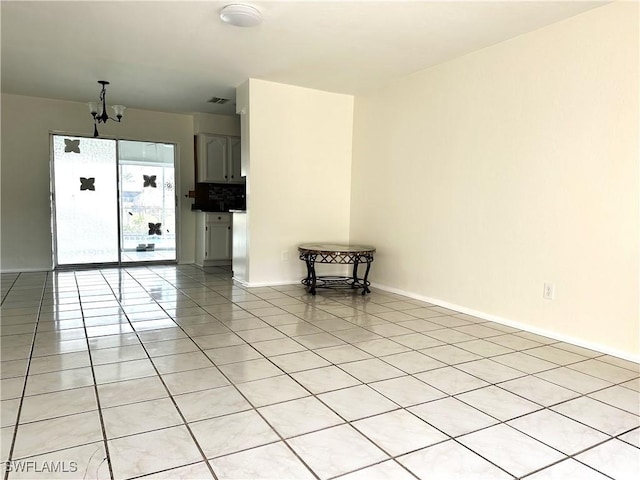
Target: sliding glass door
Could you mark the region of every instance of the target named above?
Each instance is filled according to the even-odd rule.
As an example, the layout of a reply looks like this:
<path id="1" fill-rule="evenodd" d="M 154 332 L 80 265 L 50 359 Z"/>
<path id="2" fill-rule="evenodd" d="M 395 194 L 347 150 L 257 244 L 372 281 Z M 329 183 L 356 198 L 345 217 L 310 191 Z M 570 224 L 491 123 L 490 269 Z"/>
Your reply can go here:
<path id="1" fill-rule="evenodd" d="M 123 262 L 176 261 L 175 149 L 174 145 L 153 143 L 52 135 L 52 165 L 54 260 L 55 266 L 66 266 L 96 264 L 117 264 Z"/>
<path id="2" fill-rule="evenodd" d="M 148 260 L 176 260 L 175 213 L 175 194 L 174 145 L 133 141 L 119 141 L 119 155 L 121 239 L 121 254 L 122 262 L 132 262 Z"/>

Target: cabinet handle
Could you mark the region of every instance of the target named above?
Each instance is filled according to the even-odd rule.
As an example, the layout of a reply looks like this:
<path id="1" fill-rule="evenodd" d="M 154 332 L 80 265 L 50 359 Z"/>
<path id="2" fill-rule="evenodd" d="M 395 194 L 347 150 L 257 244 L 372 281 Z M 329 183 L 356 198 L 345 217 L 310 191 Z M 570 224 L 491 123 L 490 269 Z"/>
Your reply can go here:
<path id="1" fill-rule="evenodd" d="M 221 220 L 221 217 L 219 215 L 218 220 Z"/>

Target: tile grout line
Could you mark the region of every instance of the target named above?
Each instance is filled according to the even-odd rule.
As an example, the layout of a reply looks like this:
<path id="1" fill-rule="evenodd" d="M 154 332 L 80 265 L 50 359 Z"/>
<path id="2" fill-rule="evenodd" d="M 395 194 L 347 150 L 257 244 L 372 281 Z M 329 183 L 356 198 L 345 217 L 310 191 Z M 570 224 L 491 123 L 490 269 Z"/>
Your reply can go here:
<path id="1" fill-rule="evenodd" d="M 17 435 L 20 424 L 19 422 L 22 411 L 31 363 L 35 346 L 37 329 L 40 319 L 40 312 L 46 288 L 46 282 L 49 276 L 49 272 L 46 273 L 40 297 L 37 315 L 32 335 L 32 339 L 27 363 L 27 367 L 24 373 L 24 378 L 19 403 L 18 409 L 15 420 L 15 424 L 10 447 L 7 457 L 7 462 L 8 462 L 13 461 L 13 452 L 14 452 Z M 10 471 L 7 467 L 7 463 L 5 465 L 4 480 L 8 480 Z M 21 274 L 20 273 L 12 286 L 13 287 L 18 280 Z"/>
<path id="2" fill-rule="evenodd" d="M 78 292 L 78 296 L 80 311 L 82 315 L 83 327 L 89 360 L 89 364 L 93 381 L 93 387 L 100 424 L 104 449 L 104 454 L 103 463 L 106 458 L 110 479 L 114 480 L 114 476 L 112 466 L 104 421 L 100 400 L 98 393 L 97 382 L 93 360 L 90 346 L 91 347 L 86 325 L 82 297 L 76 273 L 74 271 L 74 278 L 76 281 L 76 285 Z M 85 475 L 89 468 L 89 463 L 87 463 Z M 97 466 L 96 474 L 100 466 L 102 463 Z"/>

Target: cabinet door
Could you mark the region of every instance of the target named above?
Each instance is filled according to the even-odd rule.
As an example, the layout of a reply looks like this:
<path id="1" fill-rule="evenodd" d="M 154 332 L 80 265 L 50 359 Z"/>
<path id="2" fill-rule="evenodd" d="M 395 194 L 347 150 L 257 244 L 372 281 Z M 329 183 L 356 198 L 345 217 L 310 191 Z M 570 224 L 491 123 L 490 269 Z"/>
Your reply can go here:
<path id="1" fill-rule="evenodd" d="M 241 142 L 239 137 L 229 137 L 228 139 L 229 147 L 229 171 L 230 173 L 229 178 L 229 182 L 236 183 L 245 183 L 245 178 L 241 176 Z"/>
<path id="2" fill-rule="evenodd" d="M 228 170 L 228 149 L 227 138 L 222 136 L 206 135 L 201 134 L 200 137 L 198 157 L 198 181 L 203 182 L 212 183 L 227 182 Z"/>
<path id="3" fill-rule="evenodd" d="M 208 223 L 207 228 L 207 234 L 208 242 L 206 256 L 206 260 L 231 260 L 231 243 L 230 238 L 231 226 L 228 224 L 212 223 Z"/>

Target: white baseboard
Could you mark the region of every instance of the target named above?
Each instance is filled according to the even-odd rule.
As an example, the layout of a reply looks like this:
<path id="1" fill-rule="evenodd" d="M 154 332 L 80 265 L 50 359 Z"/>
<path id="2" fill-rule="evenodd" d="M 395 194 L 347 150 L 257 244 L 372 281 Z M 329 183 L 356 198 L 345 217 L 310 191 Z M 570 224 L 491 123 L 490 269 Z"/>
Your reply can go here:
<path id="1" fill-rule="evenodd" d="M 296 285 L 300 283 L 300 279 L 293 280 L 289 281 L 265 282 L 247 282 L 238 280 L 234 276 L 233 280 L 238 282 L 244 287 L 250 288 L 265 287 L 279 286 L 290 285 Z"/>
<path id="2" fill-rule="evenodd" d="M 423 301 L 483 319 L 551 338 L 561 341 L 633 362 L 640 363 L 640 354 L 635 355 L 609 347 L 609 346 L 587 341 L 583 339 L 566 335 L 553 331 L 536 327 L 516 321 L 491 314 L 479 311 L 463 306 L 430 297 L 383 285 L 372 283 L 371 286 L 387 292 L 399 294 L 414 299 Z"/>
<path id="3" fill-rule="evenodd" d="M 30 268 L 8 269 L 0 269 L 0 274 L 26 273 L 41 272 L 52 272 L 51 268 L 32 267 L 34 268 Z"/>

